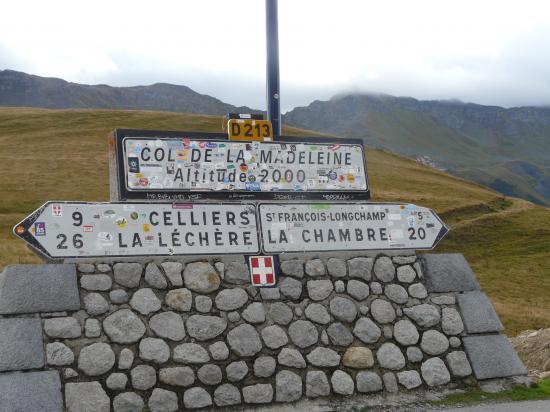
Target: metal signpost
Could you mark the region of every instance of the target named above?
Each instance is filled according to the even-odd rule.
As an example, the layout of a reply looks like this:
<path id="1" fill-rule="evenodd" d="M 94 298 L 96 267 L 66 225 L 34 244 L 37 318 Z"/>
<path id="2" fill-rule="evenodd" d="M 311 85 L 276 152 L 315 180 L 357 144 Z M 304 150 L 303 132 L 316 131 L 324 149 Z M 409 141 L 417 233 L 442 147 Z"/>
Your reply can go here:
<path id="1" fill-rule="evenodd" d="M 262 203 L 259 207 L 263 252 L 268 253 L 363 250 L 416 249 L 432 249 L 449 230 L 431 209 L 409 204 L 369 203 L 334 203 L 330 204 L 312 203 L 279 204 Z"/>
<path id="2" fill-rule="evenodd" d="M 253 204 L 199 204 L 106 203 L 63 202 L 48 202 L 13 228 L 15 234 L 27 242 L 37 251 L 49 258 L 102 257 L 135 256 L 229 254 L 252 254 L 259 253 L 258 231 L 255 208 Z"/>
<path id="3" fill-rule="evenodd" d="M 266 0 L 266 42 L 267 48 L 266 58 L 267 56 L 266 67 L 267 108 L 268 120 L 272 123 L 274 132 L 275 140 L 281 135 L 280 91 L 279 80 L 279 58 L 278 35 L 278 4 L 277 0 Z"/>

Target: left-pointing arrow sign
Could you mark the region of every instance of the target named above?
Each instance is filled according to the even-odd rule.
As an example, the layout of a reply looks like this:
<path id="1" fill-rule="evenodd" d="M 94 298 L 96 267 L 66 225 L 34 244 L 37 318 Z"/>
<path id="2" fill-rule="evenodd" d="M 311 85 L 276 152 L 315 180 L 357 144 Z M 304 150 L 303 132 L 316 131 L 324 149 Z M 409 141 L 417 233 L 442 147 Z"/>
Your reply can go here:
<path id="1" fill-rule="evenodd" d="M 258 227 L 255 208 L 253 204 L 216 204 L 196 203 L 190 204 L 116 203 L 56 202 L 48 202 L 14 227 L 14 233 L 38 251 L 49 258 L 102 257 L 131 256 L 223 254 L 259 254 Z"/>

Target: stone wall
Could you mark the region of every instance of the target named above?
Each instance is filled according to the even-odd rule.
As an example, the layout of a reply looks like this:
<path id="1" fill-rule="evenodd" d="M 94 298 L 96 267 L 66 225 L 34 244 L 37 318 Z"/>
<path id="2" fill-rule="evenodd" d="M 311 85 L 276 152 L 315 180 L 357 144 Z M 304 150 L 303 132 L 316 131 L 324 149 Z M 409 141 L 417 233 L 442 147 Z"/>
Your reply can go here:
<path id="1" fill-rule="evenodd" d="M 478 380 L 526 374 L 525 369 L 501 331 L 502 325 L 462 255 L 398 255 L 384 254 L 294 255 L 281 257 L 279 282 L 276 288 L 252 288 L 244 257 L 205 258 L 180 260 L 11 266 L 0 276 L 0 410 L 141 411 L 146 405 L 152 412 L 248 404 L 260 405 L 275 402 L 293 402 L 302 398 L 335 397 L 430 388 L 451 383 L 473 385 Z"/>

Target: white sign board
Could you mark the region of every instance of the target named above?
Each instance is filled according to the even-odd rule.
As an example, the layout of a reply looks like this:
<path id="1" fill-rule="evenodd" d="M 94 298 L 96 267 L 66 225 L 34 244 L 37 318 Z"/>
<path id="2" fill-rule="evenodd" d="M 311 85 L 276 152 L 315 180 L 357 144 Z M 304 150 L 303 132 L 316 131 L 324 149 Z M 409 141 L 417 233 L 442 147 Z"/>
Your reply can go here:
<path id="1" fill-rule="evenodd" d="M 125 183 L 127 191 L 146 191 L 155 190 L 178 191 L 258 191 L 262 192 L 279 191 L 302 191 L 306 192 L 325 191 L 335 192 L 348 191 L 366 191 L 367 183 L 363 147 L 359 144 L 278 143 L 202 140 L 166 138 L 150 138 L 126 137 L 123 142 L 124 156 Z"/>
<path id="2" fill-rule="evenodd" d="M 254 254 L 259 253 L 258 229 L 255 206 L 248 204 L 197 204 L 107 203 L 48 202 L 15 227 L 14 233 L 29 243 L 40 252 L 51 258 L 86 257 L 175 255 Z"/>
<path id="3" fill-rule="evenodd" d="M 289 252 L 405 249 L 431 249 L 447 233 L 448 229 L 431 209 L 408 204 L 344 203 L 333 204 L 311 203 L 280 204 L 262 203 L 259 207 L 261 226 L 261 235 L 264 253 L 278 253 Z"/>

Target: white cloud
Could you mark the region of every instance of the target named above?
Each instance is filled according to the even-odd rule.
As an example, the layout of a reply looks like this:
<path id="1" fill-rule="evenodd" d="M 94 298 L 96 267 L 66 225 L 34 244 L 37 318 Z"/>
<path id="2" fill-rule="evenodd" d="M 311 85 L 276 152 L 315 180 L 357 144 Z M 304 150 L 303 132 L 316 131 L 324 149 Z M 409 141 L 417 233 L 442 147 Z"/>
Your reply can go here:
<path id="1" fill-rule="evenodd" d="M 287 109 L 346 90 L 374 91 L 420 98 L 455 98 L 489 104 L 516 105 L 549 103 L 550 89 L 550 55 L 546 52 L 550 39 L 550 3 L 543 1 L 443 1 L 279 0 L 282 107 Z M 26 1 L 22 2 L 4 2 L 0 19 L 0 66 L 41 75 L 54 76 L 77 82 L 128 85 L 168 82 L 183 84 L 237 105 L 265 107 L 265 51 L 264 0 L 114 1 Z"/>

